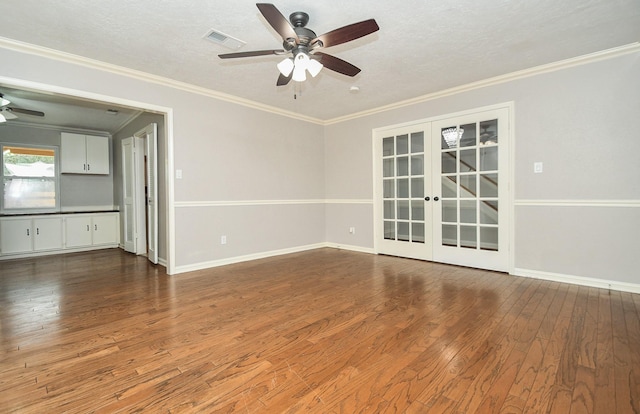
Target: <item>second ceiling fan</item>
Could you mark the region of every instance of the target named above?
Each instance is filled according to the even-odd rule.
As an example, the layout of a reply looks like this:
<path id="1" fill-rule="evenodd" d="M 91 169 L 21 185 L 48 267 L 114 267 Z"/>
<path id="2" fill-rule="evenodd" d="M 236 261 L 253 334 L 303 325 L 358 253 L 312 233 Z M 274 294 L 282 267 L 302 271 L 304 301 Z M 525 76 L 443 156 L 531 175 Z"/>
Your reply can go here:
<path id="1" fill-rule="evenodd" d="M 359 68 L 339 58 L 317 51 L 320 49 L 338 45 L 357 39 L 377 31 L 379 27 L 374 19 L 370 19 L 342 27 L 318 36 L 311 30 L 306 27 L 309 17 L 307 13 L 301 12 L 293 12 L 288 21 L 273 4 L 263 3 L 256 3 L 257 7 L 266 20 L 283 39 L 283 49 L 264 50 L 221 54 L 218 56 L 223 59 L 249 57 L 269 55 L 283 55 L 291 53 L 293 58 L 288 57 L 278 64 L 280 74 L 277 81 L 278 86 L 287 85 L 291 79 L 295 81 L 305 81 L 307 70 L 314 78 L 323 67 L 348 76 L 354 76 L 360 72 Z"/>

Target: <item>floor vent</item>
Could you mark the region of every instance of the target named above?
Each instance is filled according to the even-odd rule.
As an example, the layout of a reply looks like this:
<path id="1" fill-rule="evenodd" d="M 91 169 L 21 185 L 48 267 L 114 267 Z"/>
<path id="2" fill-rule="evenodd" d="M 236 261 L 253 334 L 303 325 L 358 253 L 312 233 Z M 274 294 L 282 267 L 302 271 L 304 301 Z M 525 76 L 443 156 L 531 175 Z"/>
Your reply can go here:
<path id="1" fill-rule="evenodd" d="M 237 49 L 241 47 L 247 43 L 232 37 L 216 30 L 212 29 L 205 34 L 204 38 L 208 40 L 226 47 L 232 49 Z"/>

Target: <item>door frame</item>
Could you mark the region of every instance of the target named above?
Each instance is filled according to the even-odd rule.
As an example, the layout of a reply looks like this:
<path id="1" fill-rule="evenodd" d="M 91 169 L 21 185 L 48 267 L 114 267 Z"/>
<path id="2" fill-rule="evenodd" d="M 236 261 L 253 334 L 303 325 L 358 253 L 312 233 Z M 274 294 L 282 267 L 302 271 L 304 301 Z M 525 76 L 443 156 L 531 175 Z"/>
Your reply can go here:
<path id="1" fill-rule="evenodd" d="M 158 216 L 158 193 L 157 172 L 158 168 L 157 149 L 157 123 L 151 123 L 134 134 L 136 167 L 134 172 L 137 176 L 133 180 L 136 186 L 135 194 L 137 199 L 134 204 L 135 208 L 141 210 L 134 213 L 138 219 L 137 229 L 140 240 L 143 234 L 147 243 L 137 242 L 136 254 L 146 254 L 148 259 L 154 264 L 158 264 Z"/>
<path id="2" fill-rule="evenodd" d="M 3 76 L 0 76 L 0 83 L 8 87 L 20 89 L 28 89 L 38 92 L 60 94 L 90 102 L 95 101 L 110 104 L 124 106 L 162 115 L 164 119 L 164 131 L 165 135 L 164 142 L 166 149 L 163 162 L 166 167 L 166 174 L 161 183 L 165 186 L 165 200 L 166 212 L 163 218 L 166 223 L 166 270 L 169 275 L 174 274 L 176 266 L 175 227 L 174 191 L 175 184 L 172 172 L 174 168 L 173 149 L 174 135 L 173 118 L 173 108 L 134 100 L 65 87 Z"/>
<path id="3" fill-rule="evenodd" d="M 383 212 L 379 202 L 382 197 L 382 190 L 378 185 L 378 177 L 382 174 L 381 165 L 376 158 L 376 139 L 386 132 L 391 133 L 392 131 L 421 124 L 438 122 L 450 118 L 467 116 L 482 112 L 503 109 L 507 109 L 509 126 L 506 138 L 508 143 L 508 157 L 507 164 L 508 172 L 506 176 L 508 180 L 506 197 L 501 201 L 508 212 L 508 259 L 507 270 L 511 275 L 514 271 L 514 252 L 513 243 L 515 238 L 514 219 L 514 181 L 515 173 L 514 169 L 515 149 L 515 128 L 514 101 L 502 103 L 469 109 L 452 113 L 448 113 L 435 116 L 372 129 L 372 168 L 373 178 L 372 182 L 373 190 L 373 218 L 374 254 L 381 254 L 381 244 L 382 236 L 378 222 L 383 220 Z"/>

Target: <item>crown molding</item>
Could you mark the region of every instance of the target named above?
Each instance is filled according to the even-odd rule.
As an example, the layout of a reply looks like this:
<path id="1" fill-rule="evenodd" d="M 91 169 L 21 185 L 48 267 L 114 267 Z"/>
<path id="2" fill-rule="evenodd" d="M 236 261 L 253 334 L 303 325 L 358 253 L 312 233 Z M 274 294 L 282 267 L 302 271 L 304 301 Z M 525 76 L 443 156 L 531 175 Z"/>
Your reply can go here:
<path id="1" fill-rule="evenodd" d="M 364 111 L 363 111 L 324 121 L 324 125 L 329 125 L 347 121 L 401 108 L 412 105 L 446 97 L 457 94 L 521 79 L 546 73 L 613 58 L 633 53 L 640 52 L 640 42 L 633 43 L 597 52 L 530 68 L 467 84 L 398 102 Z"/>
<path id="2" fill-rule="evenodd" d="M 104 62 L 68 53 L 7 38 L 0 37 L 0 47 L 7 49 L 39 56 L 108 72 L 193 93 L 279 115 L 324 126 L 364 117 L 461 93 L 546 73 L 613 58 L 633 53 L 640 52 L 640 42 L 633 43 L 601 51 L 530 68 L 432 93 L 368 110 L 326 120 L 307 116 L 268 105 L 191 84 Z"/>
<path id="3" fill-rule="evenodd" d="M 100 136 L 111 137 L 112 135 L 109 131 L 99 130 L 93 130 L 81 128 L 67 127 L 54 125 L 44 124 L 37 124 L 29 123 L 21 121 L 11 121 L 6 123 L 0 124 L 0 129 L 6 125 L 8 127 L 13 127 L 33 129 L 38 129 L 49 130 L 59 132 L 68 132 L 81 134 L 94 135 Z"/>
<path id="4" fill-rule="evenodd" d="M 15 51 L 39 56 L 55 60 L 78 65 L 140 80 L 189 92 L 267 112 L 320 125 L 324 124 L 323 120 L 317 118 L 306 116 L 290 111 L 242 98 L 168 78 L 96 60 L 77 55 L 7 38 L 0 37 L 0 47 Z"/>

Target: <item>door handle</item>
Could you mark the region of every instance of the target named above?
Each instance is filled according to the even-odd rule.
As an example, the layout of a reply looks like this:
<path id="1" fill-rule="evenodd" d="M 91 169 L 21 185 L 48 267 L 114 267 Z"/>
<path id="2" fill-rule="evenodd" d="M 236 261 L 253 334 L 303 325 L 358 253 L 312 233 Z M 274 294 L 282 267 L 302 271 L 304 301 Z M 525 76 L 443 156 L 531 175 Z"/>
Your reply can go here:
<path id="1" fill-rule="evenodd" d="M 434 197 L 434 201 L 439 201 L 439 197 L 435 196 L 437 197 Z"/>
<path id="2" fill-rule="evenodd" d="M 428 196 L 423 199 L 426 201 L 430 201 L 430 197 Z"/>

